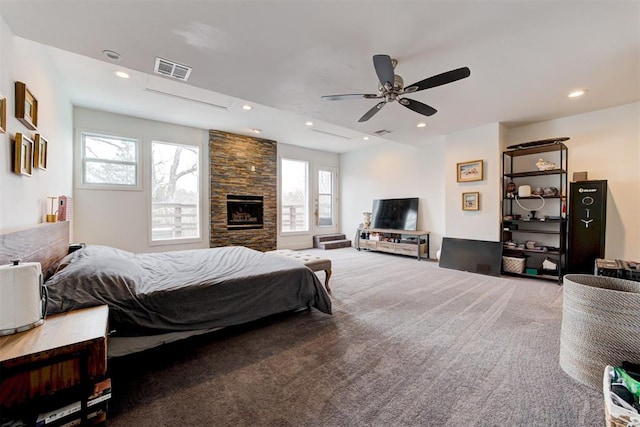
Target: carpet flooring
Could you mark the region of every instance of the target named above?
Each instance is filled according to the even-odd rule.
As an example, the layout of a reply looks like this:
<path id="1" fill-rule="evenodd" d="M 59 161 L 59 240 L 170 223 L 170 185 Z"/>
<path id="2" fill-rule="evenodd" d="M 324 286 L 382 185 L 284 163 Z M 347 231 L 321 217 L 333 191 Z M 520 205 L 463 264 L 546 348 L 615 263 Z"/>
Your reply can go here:
<path id="1" fill-rule="evenodd" d="M 558 361 L 563 289 L 554 282 L 509 278 L 498 278 L 440 268 L 435 262 L 400 256 L 345 248 L 328 251 L 313 249 L 304 251 L 332 259 L 333 271 L 331 282 L 334 315 L 330 316 L 314 310 L 283 314 L 109 361 L 109 370 L 113 383 L 113 396 L 110 406 L 108 426 L 175 426 L 179 425 L 248 426 L 600 426 L 605 425 L 602 394 L 574 381 L 560 369 Z"/>

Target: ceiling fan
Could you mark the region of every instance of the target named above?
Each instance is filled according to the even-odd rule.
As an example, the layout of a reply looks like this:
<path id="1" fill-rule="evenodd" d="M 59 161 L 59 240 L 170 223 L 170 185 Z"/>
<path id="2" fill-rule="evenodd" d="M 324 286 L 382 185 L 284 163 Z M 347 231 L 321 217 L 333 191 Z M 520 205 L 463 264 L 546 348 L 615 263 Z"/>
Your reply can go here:
<path id="1" fill-rule="evenodd" d="M 412 99 L 400 97 L 404 95 L 454 82 L 470 76 L 470 69 L 466 67 L 459 68 L 430 77 L 406 87 L 404 87 L 404 82 L 401 76 L 395 74 L 394 71 L 397 61 L 388 55 L 373 55 L 373 61 L 374 67 L 379 80 L 378 90 L 378 94 L 346 94 L 322 96 L 321 100 L 338 100 L 362 98 L 367 99 L 384 99 L 360 117 L 359 122 L 365 122 L 375 115 L 387 102 L 397 101 L 403 106 L 425 116 L 430 116 L 436 113 L 436 109 L 430 106 Z"/>

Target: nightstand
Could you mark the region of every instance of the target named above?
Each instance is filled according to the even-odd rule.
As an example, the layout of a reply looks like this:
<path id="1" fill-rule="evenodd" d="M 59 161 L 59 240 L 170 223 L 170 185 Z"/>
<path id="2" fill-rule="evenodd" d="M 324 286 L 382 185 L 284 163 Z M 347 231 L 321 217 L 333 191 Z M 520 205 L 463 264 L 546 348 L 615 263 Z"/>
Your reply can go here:
<path id="1" fill-rule="evenodd" d="M 30 424 L 38 413 L 50 410 L 63 403 L 82 402 L 81 415 L 86 418 L 86 401 L 94 383 L 104 378 L 106 371 L 108 320 L 108 306 L 104 305 L 47 316 L 43 325 L 21 333 L 0 337 L 0 414 L 4 417 L 27 419 Z"/>

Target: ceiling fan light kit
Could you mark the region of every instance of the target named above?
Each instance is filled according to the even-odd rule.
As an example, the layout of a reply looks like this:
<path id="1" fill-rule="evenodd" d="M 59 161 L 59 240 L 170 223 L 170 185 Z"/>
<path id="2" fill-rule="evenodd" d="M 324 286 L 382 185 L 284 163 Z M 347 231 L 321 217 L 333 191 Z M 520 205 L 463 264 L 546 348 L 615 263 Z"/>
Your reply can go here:
<path id="1" fill-rule="evenodd" d="M 456 69 L 436 75 L 415 83 L 407 87 L 404 87 L 404 81 L 401 76 L 395 74 L 394 69 L 398 62 L 387 55 L 373 55 L 373 61 L 374 67 L 379 81 L 377 94 L 347 94 L 323 96 L 322 100 L 367 99 L 384 99 L 363 115 L 358 121 L 363 122 L 367 121 L 373 117 L 386 103 L 397 101 L 401 105 L 413 111 L 426 116 L 430 116 L 436 113 L 436 109 L 428 105 L 412 99 L 401 97 L 406 94 L 412 93 L 454 82 L 466 78 L 470 76 L 470 69 L 466 67 Z"/>

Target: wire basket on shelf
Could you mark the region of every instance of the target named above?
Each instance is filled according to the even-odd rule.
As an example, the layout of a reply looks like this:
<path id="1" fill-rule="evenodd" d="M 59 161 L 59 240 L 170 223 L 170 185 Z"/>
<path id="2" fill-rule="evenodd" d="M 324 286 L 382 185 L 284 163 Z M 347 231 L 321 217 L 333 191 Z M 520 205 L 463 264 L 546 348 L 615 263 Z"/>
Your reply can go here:
<path id="1" fill-rule="evenodd" d="M 503 271 L 508 272 L 516 273 L 520 274 L 524 272 L 526 263 L 526 258 L 517 257 L 503 256 Z"/>

